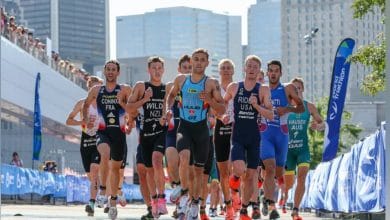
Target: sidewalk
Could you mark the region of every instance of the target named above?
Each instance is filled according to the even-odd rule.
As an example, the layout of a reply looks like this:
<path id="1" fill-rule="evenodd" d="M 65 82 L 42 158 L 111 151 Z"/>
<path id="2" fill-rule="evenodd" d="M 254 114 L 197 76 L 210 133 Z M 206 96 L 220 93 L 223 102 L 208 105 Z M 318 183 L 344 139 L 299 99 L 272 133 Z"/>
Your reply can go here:
<path id="1" fill-rule="evenodd" d="M 47 205 L 26 205 L 6 204 L 2 204 L 1 209 L 1 219 L 8 220 L 13 220 L 48 219 L 67 219 L 71 220 L 86 219 L 108 219 L 107 214 L 103 213 L 103 209 L 97 208 L 95 210 L 95 217 L 91 218 L 86 216 L 84 209 L 85 205 L 69 205 L 67 206 L 63 205 L 59 206 Z M 118 206 L 118 219 L 129 220 L 139 220 L 141 216 L 145 213 L 145 205 L 141 204 L 129 204 L 125 207 Z M 315 217 L 315 213 L 302 213 L 303 220 L 317 220 L 322 219 L 327 220 L 331 218 L 321 218 Z M 290 213 L 282 215 L 280 220 L 291 220 Z M 173 219 L 170 215 L 166 215 L 161 217 L 158 219 L 164 220 Z M 168 206 L 169 212 L 171 214 L 174 208 L 173 206 Z M 222 217 L 215 218 L 210 219 L 220 220 L 225 219 Z M 24 216 L 14 216 L 16 214 L 20 214 Z M 268 217 L 262 217 L 262 219 L 268 219 Z"/>

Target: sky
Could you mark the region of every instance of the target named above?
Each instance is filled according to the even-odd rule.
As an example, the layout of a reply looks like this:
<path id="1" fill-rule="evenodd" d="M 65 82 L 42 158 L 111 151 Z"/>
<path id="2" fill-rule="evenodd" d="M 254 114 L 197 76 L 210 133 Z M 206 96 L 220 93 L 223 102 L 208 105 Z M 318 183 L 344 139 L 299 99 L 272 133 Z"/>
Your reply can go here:
<path id="1" fill-rule="evenodd" d="M 158 8 L 174 7 L 179 6 L 184 6 L 209 10 L 220 14 L 237 15 L 241 15 L 242 25 L 242 43 L 245 44 L 247 43 L 247 12 L 250 5 L 255 4 L 257 0 L 110 0 L 109 6 L 110 20 L 110 58 L 116 58 L 116 17 L 119 16 L 142 14 L 146 12 L 151 12 Z"/>

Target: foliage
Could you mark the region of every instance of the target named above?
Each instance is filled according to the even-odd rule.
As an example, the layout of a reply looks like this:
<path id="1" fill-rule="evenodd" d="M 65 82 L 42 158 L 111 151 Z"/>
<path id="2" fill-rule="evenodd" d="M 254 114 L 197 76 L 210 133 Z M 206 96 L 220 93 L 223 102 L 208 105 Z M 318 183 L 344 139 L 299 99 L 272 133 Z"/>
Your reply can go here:
<path id="1" fill-rule="evenodd" d="M 351 56 L 350 60 L 355 63 L 359 63 L 369 68 L 371 71 L 364 79 L 361 86 L 361 90 L 364 94 L 374 96 L 379 92 L 385 90 L 385 70 L 386 50 L 385 37 L 383 33 L 379 33 L 376 41 L 362 47 L 358 49 L 358 51 Z M 382 18 L 381 23 L 384 24 L 385 6 L 385 0 L 355 0 L 352 5 L 352 8 L 354 12 L 354 19 L 362 19 L 369 13 L 375 13 L 375 9 L 379 8 L 383 17 Z"/>

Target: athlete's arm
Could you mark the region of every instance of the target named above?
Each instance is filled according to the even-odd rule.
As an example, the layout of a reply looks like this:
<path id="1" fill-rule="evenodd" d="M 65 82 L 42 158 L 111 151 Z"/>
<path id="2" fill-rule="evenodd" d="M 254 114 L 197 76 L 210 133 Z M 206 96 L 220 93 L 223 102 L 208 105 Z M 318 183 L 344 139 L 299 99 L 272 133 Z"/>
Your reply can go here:
<path id="1" fill-rule="evenodd" d="M 251 100 L 249 100 L 252 105 L 261 115 L 262 116 L 270 120 L 271 120 L 275 117 L 274 116 L 272 109 L 272 104 L 270 98 L 270 91 L 269 87 L 265 85 L 261 85 L 259 89 L 259 94 L 260 106 L 257 102 L 256 98 L 253 95 L 253 99 L 251 96 L 250 99 Z"/>
<path id="2" fill-rule="evenodd" d="M 292 84 L 290 83 L 285 86 L 285 91 L 290 104 L 292 101 L 296 104 L 295 106 L 279 107 L 277 109 L 278 115 L 282 116 L 283 115 L 290 112 L 299 113 L 301 113 L 305 111 L 302 99 L 298 96 L 298 93 L 296 87 Z"/>
<path id="3" fill-rule="evenodd" d="M 137 82 L 135 86 L 133 91 L 129 97 L 125 108 L 127 112 L 133 114 L 133 112 L 136 112 L 138 108 L 139 108 L 145 103 L 150 100 L 151 95 L 147 95 L 146 97 L 145 85 L 144 82 Z M 145 96 L 143 98 L 142 96 L 145 92 Z"/>
<path id="4" fill-rule="evenodd" d="M 314 120 L 312 122 L 310 128 L 311 126 L 311 129 L 319 131 L 323 131 L 325 128 L 325 124 L 315 105 L 313 103 L 307 102 L 308 109 Z"/>
<path id="5" fill-rule="evenodd" d="M 225 113 L 225 108 L 224 101 L 221 95 L 220 86 L 218 80 L 208 78 L 206 82 L 206 86 L 205 91 L 202 91 L 199 96 L 201 100 L 208 103 L 213 110 L 219 115 L 221 115 Z"/>
<path id="6" fill-rule="evenodd" d="M 163 110 L 163 117 L 166 117 L 167 114 L 172 114 L 171 111 L 172 106 L 173 106 L 176 95 L 178 94 L 185 79 L 185 75 L 183 74 L 181 74 L 176 77 L 170 90 L 166 96 L 165 103 L 164 101 L 165 110 Z M 168 121 L 168 118 L 167 119 Z"/>
<path id="7" fill-rule="evenodd" d="M 90 89 L 90 91 L 88 93 L 87 97 L 84 102 L 82 109 L 82 114 L 83 122 L 86 124 L 88 124 L 89 120 L 88 109 L 90 105 L 91 105 L 94 100 L 96 100 L 98 92 L 101 87 L 100 85 L 97 85 Z"/>
<path id="8" fill-rule="evenodd" d="M 75 104 L 75 105 L 73 109 L 69 114 L 66 121 L 66 125 L 71 126 L 79 126 L 83 124 L 82 118 L 81 115 L 82 110 L 83 106 L 84 99 L 80 100 Z M 75 119 L 75 118 L 80 112 L 80 120 Z"/>
<path id="9" fill-rule="evenodd" d="M 117 96 L 118 101 L 120 105 L 124 110 L 126 107 L 127 101 L 130 95 L 131 95 L 132 89 L 129 85 L 125 84 L 122 84 L 121 87 L 121 89 L 117 95 Z"/>
<path id="10" fill-rule="evenodd" d="M 237 93 L 238 85 L 236 82 L 232 82 L 227 86 L 225 95 L 224 95 L 223 99 L 225 103 L 225 106 L 227 106 L 229 101 L 233 99 L 236 93 Z"/>

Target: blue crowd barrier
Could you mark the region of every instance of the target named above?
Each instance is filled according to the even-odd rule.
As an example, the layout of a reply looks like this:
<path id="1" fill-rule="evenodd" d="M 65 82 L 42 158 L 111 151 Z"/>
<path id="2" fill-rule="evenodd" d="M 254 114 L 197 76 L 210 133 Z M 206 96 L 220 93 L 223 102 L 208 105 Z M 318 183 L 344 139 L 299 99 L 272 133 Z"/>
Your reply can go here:
<path id="1" fill-rule="evenodd" d="M 22 168 L 5 164 L 1 164 L 1 195 L 20 195 L 28 193 L 33 193 L 41 195 L 53 195 L 54 198 L 66 198 L 66 202 L 82 202 L 87 203 L 89 200 L 89 192 L 90 184 L 89 180 L 85 177 L 55 174 L 26 168 Z M 142 196 L 139 189 L 139 186 L 134 184 L 123 184 L 122 190 L 127 200 L 142 200 Z"/>
<path id="2" fill-rule="evenodd" d="M 356 144 L 352 146 L 351 151 L 340 156 L 328 162 L 321 162 L 314 171 L 310 171 L 306 180 L 306 189 L 305 194 L 301 203 L 301 208 L 307 208 L 321 210 L 326 210 L 332 212 L 357 213 L 370 213 L 383 212 L 385 208 L 385 124 L 383 122 L 381 128 L 375 133 Z M 288 202 L 292 202 L 292 194 L 294 193 L 295 187 L 288 193 L 290 194 Z"/>

